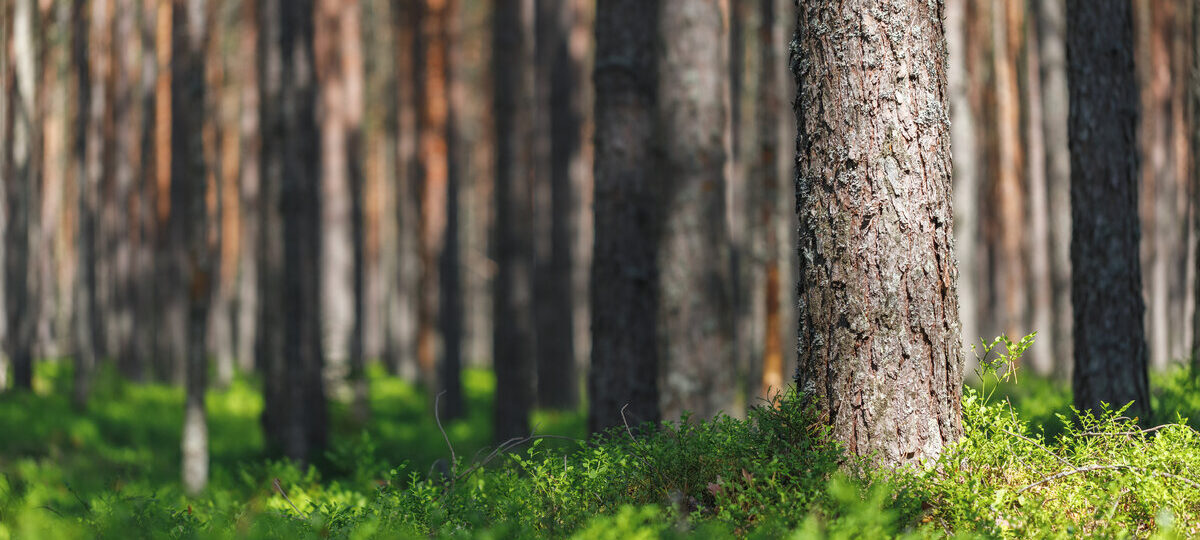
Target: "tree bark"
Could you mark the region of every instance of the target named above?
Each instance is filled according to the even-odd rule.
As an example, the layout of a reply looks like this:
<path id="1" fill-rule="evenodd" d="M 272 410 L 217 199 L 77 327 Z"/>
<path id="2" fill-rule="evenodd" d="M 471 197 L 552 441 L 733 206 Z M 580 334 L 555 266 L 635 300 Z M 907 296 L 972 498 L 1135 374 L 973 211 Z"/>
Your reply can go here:
<path id="1" fill-rule="evenodd" d="M 175 208 L 176 215 L 181 222 L 186 258 L 182 266 L 186 270 L 188 303 L 186 390 L 184 423 L 181 444 L 183 485 L 189 493 L 196 494 L 206 486 L 208 475 L 208 440 L 204 396 L 207 385 L 207 336 L 208 314 L 213 292 L 212 252 L 206 196 L 208 166 L 206 162 L 202 135 L 205 113 L 210 108 L 206 102 L 205 58 L 209 39 L 209 7 L 206 0 L 176 0 L 172 14 L 173 58 L 171 69 L 171 87 L 172 193 L 180 195 L 172 198 L 183 203 Z"/>
<path id="2" fill-rule="evenodd" d="M 961 435 L 961 360 L 952 223 L 950 138 L 942 6 L 914 0 L 893 4 L 891 11 L 875 11 L 866 0 L 806 2 L 798 12 L 798 27 L 791 65 L 800 95 L 795 107 L 799 124 L 796 189 L 800 223 L 800 324 L 798 386 L 815 402 L 834 435 L 851 455 L 869 457 L 881 465 L 895 465 L 932 460 Z"/>
<path id="3" fill-rule="evenodd" d="M 536 188 L 537 246 L 536 277 L 537 395 L 540 406 L 558 409 L 572 409 L 578 405 L 578 381 L 575 368 L 574 313 L 572 290 L 572 259 L 570 229 L 572 210 L 571 164 L 581 150 L 577 90 L 580 83 L 577 68 L 570 53 L 568 40 L 573 22 L 573 5 L 561 0 L 538 0 L 536 38 L 538 103 L 537 126 L 538 154 Z"/>
<path id="4" fill-rule="evenodd" d="M 493 7 L 493 41 L 494 125 L 496 136 L 495 189 L 496 226 L 494 250 L 498 271 L 493 282 L 494 368 L 497 378 L 494 413 L 494 439 L 500 441 L 528 434 L 528 420 L 535 394 L 535 376 L 533 307 L 532 184 L 532 157 L 533 55 L 532 30 L 534 10 L 533 0 L 500 0 Z"/>
<path id="5" fill-rule="evenodd" d="M 261 158 L 261 146 L 258 67 L 255 62 L 245 62 L 239 74 L 240 96 L 240 118 L 239 122 L 241 153 L 239 177 L 240 203 L 243 213 L 240 243 L 241 248 L 238 298 L 237 353 L 238 367 L 245 373 L 252 372 L 260 359 L 255 356 L 255 344 L 258 340 L 259 280 L 260 215 L 263 211 L 260 180 Z M 258 4 L 257 0 L 243 0 L 238 52 L 246 58 L 258 58 L 259 27 Z"/>
<path id="6" fill-rule="evenodd" d="M 659 344 L 657 324 L 658 308 L 658 208 L 656 202 L 654 142 L 658 79 L 655 54 L 660 6 L 644 0 L 599 0 L 596 7 L 595 36 L 595 126 L 594 259 L 591 283 L 592 363 L 589 378 L 589 430 L 596 431 L 628 423 L 657 422 L 660 417 L 658 384 Z"/>
<path id="7" fill-rule="evenodd" d="M 1127 415 L 1145 418 L 1150 411 L 1147 375 L 1147 352 L 1143 325 L 1144 305 L 1141 294 L 1141 275 L 1138 255 L 1139 233 L 1137 206 L 1138 151 L 1137 147 L 1138 93 L 1133 57 L 1132 5 L 1122 0 L 1068 0 L 1067 11 L 1072 14 L 1067 26 L 1072 229 L 1071 248 L 1075 367 L 1073 376 L 1074 404 L 1081 410 L 1096 411 L 1102 402 L 1118 407 L 1134 402 Z"/>
<path id="8" fill-rule="evenodd" d="M 37 80 L 40 73 L 38 40 L 40 34 L 39 9 L 33 0 L 19 0 L 4 7 L 7 11 L 5 19 L 11 21 L 10 32 L 4 41 L 7 56 L 4 94 L 8 104 L 3 128 L 6 132 L 0 158 L 0 171 L 5 179 L 6 218 L 4 255 L 6 320 L 7 326 L 5 351 L 13 367 L 13 384 L 16 389 L 32 390 L 36 311 L 36 272 L 32 271 L 31 240 L 37 221 L 38 194 L 41 182 L 40 156 L 41 140 L 40 108 L 37 103 L 39 91 Z"/>
<path id="9" fill-rule="evenodd" d="M 263 297 L 262 309 L 267 315 L 261 326 L 266 381 L 263 423 L 269 446 L 299 463 L 307 463 L 319 456 L 327 437 L 327 410 L 322 376 L 323 354 L 321 333 L 320 260 L 321 237 L 318 227 L 320 212 L 319 147 L 320 136 L 316 120 L 317 86 L 314 75 L 314 14 L 312 0 L 261 0 L 260 66 L 262 95 L 263 159 L 264 215 L 274 214 L 265 222 L 262 251 L 270 253 L 260 267 L 263 279 L 279 282 Z"/>
<path id="10" fill-rule="evenodd" d="M 729 412 L 737 393 L 732 344 L 734 319 L 730 269 L 730 238 L 726 218 L 726 149 L 725 144 L 727 55 L 723 45 L 724 28 L 722 7 L 714 0 L 669 0 L 663 3 L 659 25 L 657 139 L 662 160 L 658 169 L 662 185 L 658 202 L 663 219 L 658 256 L 660 275 L 660 382 L 663 417 L 676 418 L 686 411 L 707 419 L 722 410 Z"/>

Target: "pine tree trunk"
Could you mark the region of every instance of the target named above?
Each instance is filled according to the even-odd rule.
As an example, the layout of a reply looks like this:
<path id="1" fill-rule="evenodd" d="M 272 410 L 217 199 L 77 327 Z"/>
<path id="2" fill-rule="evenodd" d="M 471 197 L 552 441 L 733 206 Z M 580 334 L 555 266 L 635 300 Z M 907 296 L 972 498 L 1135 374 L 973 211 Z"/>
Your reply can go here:
<path id="1" fill-rule="evenodd" d="M 578 404 L 578 382 L 575 369 L 574 310 L 571 283 L 572 269 L 570 228 L 572 193 L 570 165 L 580 150 L 580 130 L 575 98 L 578 81 L 568 45 L 573 13 L 571 3 L 559 0 L 538 0 L 536 36 L 538 107 L 537 143 L 538 149 L 536 199 L 537 235 L 536 288 L 535 292 L 537 325 L 537 395 L 540 406 L 559 409 L 572 409 Z"/>
<path id="2" fill-rule="evenodd" d="M 1127 415 L 1145 418 L 1150 411 L 1139 255 L 1137 126 L 1138 118 L 1138 93 L 1133 56 L 1132 6 L 1123 0 L 1068 0 L 1067 12 L 1071 14 L 1067 25 L 1072 230 L 1071 252 L 1075 366 L 1073 376 L 1074 404 L 1081 410 L 1098 410 L 1102 401 L 1118 408 L 1134 401 Z"/>
<path id="3" fill-rule="evenodd" d="M 894 4 L 890 12 L 876 12 L 866 0 L 806 2 L 798 12 L 797 46 L 791 64 L 798 88 L 797 207 L 801 224 L 799 388 L 816 402 L 833 434 L 851 455 L 869 457 L 886 466 L 932 460 L 961 435 L 961 360 L 951 206 L 951 168 L 944 38 L 940 5 L 913 0 Z M 893 54 L 897 43 L 906 44 L 905 57 Z"/>
<path id="4" fill-rule="evenodd" d="M 20 0 L 4 7 L 10 31 L 3 42 L 6 50 L 0 53 L 7 56 L 4 93 L 8 108 L 3 126 L 5 143 L 0 150 L 0 173 L 4 178 L 6 212 L 4 261 L 6 318 L 6 353 L 13 367 L 13 384 L 17 389 L 32 390 L 35 323 L 38 318 L 36 310 L 36 275 L 32 266 L 31 240 L 37 220 L 38 194 L 41 182 L 40 158 L 41 136 L 41 120 L 39 116 L 37 79 L 40 72 L 37 39 L 41 28 L 37 4 L 31 0 Z"/>
<path id="5" fill-rule="evenodd" d="M 202 134 L 206 111 L 211 110 L 206 101 L 205 58 L 207 52 L 209 7 L 206 0 L 189 0 L 177 4 L 172 14 L 171 121 L 173 200 L 184 203 L 172 209 L 179 220 L 186 255 L 182 265 L 186 273 L 188 306 L 185 415 L 181 443 L 183 485 L 189 493 L 196 494 L 206 486 L 208 475 L 208 439 L 204 397 L 207 384 L 207 333 L 208 317 L 213 291 L 213 257 L 205 192 L 208 172 Z"/>
<path id="6" fill-rule="evenodd" d="M 533 59 L 533 0 L 503 0 L 495 3 L 493 15 L 493 36 L 494 126 L 496 135 L 495 178 L 496 216 L 495 248 L 497 271 L 493 284 L 494 366 L 497 377 L 494 412 L 495 440 L 500 441 L 528 434 L 528 418 L 535 394 L 535 362 L 533 313 L 532 178 L 532 153 Z"/>
<path id="7" fill-rule="evenodd" d="M 77 167 L 76 173 L 78 214 L 77 249 L 78 258 L 74 305 L 74 385 L 72 399 L 75 408 L 84 408 L 90 394 L 91 373 L 96 363 L 96 322 L 97 318 L 95 296 L 95 246 L 96 190 L 99 172 L 91 157 L 90 141 L 99 136 L 94 115 L 98 108 L 98 99 L 94 97 L 88 47 L 90 32 L 86 11 L 90 8 L 88 0 L 75 0 L 72 13 L 73 61 L 78 85 L 74 150 Z M 92 0 L 100 4 L 105 0 Z"/>
<path id="8" fill-rule="evenodd" d="M 240 201 L 243 217 L 239 243 L 241 247 L 238 292 L 237 353 L 238 367 L 246 373 L 252 372 L 259 363 L 254 350 L 259 331 L 258 316 L 260 298 L 259 285 L 259 265 L 260 215 L 263 211 L 261 199 L 261 137 L 259 119 L 259 76 L 256 62 L 246 61 L 239 73 L 240 97 L 240 118 L 239 123 L 241 154 L 239 177 Z M 259 31 L 258 0 L 243 0 L 238 52 L 246 58 L 258 58 Z"/>
<path id="9" fill-rule="evenodd" d="M 658 381 L 659 340 L 655 322 L 658 315 L 658 235 L 654 144 L 658 78 L 655 53 L 657 40 L 659 5 L 643 0 L 599 0 L 596 7 L 595 38 L 595 126 L 594 259 L 591 282 L 592 360 L 589 381 L 589 430 L 596 431 L 623 425 L 660 420 Z"/>
<path id="10" fill-rule="evenodd" d="M 730 269 L 730 238 L 726 218 L 726 150 L 725 141 L 727 56 L 723 46 L 724 26 L 721 6 L 712 0 L 672 0 L 662 4 L 659 26 L 657 141 L 662 158 L 658 170 L 662 187 L 658 200 L 662 221 L 658 260 L 660 287 L 659 323 L 661 356 L 660 375 L 663 417 L 670 419 L 689 411 L 704 419 L 722 410 L 729 412 L 737 393 L 732 343 L 734 319 Z"/>
<path id="11" fill-rule="evenodd" d="M 327 438 L 327 412 L 322 374 L 323 355 L 321 331 L 320 260 L 321 246 L 320 223 L 319 134 L 315 116 L 317 89 L 314 73 L 314 14 L 311 0 L 261 0 L 260 66 L 262 95 L 263 163 L 264 226 L 261 252 L 269 253 L 260 264 L 261 279 L 278 283 L 264 288 L 261 308 L 265 316 L 260 326 L 266 377 L 263 423 L 269 446 L 298 462 L 307 463 L 319 456 Z"/>
<path id="12" fill-rule="evenodd" d="M 1053 303 L 1053 319 L 1051 326 L 1053 337 L 1054 372 L 1057 379 L 1066 380 L 1069 376 L 1072 363 L 1072 322 L 1070 240 L 1071 236 L 1070 207 L 1070 156 L 1067 131 L 1068 99 L 1065 35 L 1066 18 L 1064 0 L 1044 0 L 1038 3 L 1037 24 L 1039 47 L 1043 133 L 1046 153 L 1046 180 L 1048 188 L 1047 204 L 1050 209 L 1049 234 Z"/>
<path id="13" fill-rule="evenodd" d="M 978 300 L 982 285 L 977 266 L 977 247 L 979 243 L 979 180 L 974 117 L 969 97 L 970 75 L 968 68 L 968 0 L 947 0 L 945 31 L 949 55 L 947 68 L 951 122 L 951 145 L 953 161 L 953 207 L 955 218 L 955 244 L 958 267 L 958 279 L 957 286 L 962 339 L 964 351 L 969 351 L 982 337 L 980 330 Z M 969 353 L 966 358 L 973 360 Z"/>

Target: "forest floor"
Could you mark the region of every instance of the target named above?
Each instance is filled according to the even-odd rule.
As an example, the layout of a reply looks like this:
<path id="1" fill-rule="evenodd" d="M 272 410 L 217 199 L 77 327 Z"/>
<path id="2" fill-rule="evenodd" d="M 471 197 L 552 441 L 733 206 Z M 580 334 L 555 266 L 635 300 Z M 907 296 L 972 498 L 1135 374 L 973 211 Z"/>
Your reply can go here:
<path id="1" fill-rule="evenodd" d="M 993 537 L 1112 535 L 1183 537 L 1200 534 L 1200 437 L 1184 417 L 1200 413 L 1200 383 L 1182 369 L 1153 377 L 1155 419 L 1135 425 L 1115 413 L 1098 420 L 1075 417 L 1065 385 L 1031 376 L 968 388 L 964 403 L 965 439 L 934 468 L 887 473 L 844 462 L 801 407 L 755 409 L 750 422 L 725 418 L 710 422 L 671 425 L 657 433 L 626 430 L 584 443 L 553 438 L 532 440 L 472 471 L 489 453 L 492 377 L 485 371 L 465 372 L 468 417 L 444 423 L 458 459 L 448 481 L 430 466 L 451 454 L 430 410 L 430 399 L 412 385 L 371 369 L 370 420 L 356 425 L 345 402 L 332 400 L 330 449 L 318 464 L 306 470 L 265 458 L 259 420 L 262 400 L 253 381 L 238 379 L 229 388 L 209 391 L 207 402 L 212 464 L 210 488 L 197 497 L 184 496 L 178 477 L 183 391 L 170 385 L 127 383 L 110 371 L 100 374 L 87 412 L 70 407 L 70 372 L 57 363 L 44 361 L 38 371 L 34 394 L 0 394 L 0 538 L 255 537 L 296 538 L 576 536 L 585 538 L 728 537 L 978 536 Z M 583 439 L 585 420 L 582 413 L 537 412 L 537 433 Z M 1144 433 L 1138 428 L 1179 423 Z"/>

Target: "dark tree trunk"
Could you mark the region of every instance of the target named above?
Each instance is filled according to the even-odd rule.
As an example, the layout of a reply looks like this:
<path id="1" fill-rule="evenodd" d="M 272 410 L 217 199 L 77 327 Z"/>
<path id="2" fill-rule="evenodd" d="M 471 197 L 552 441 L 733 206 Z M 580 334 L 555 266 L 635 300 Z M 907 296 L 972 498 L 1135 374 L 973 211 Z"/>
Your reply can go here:
<path id="1" fill-rule="evenodd" d="M 264 296 L 261 309 L 266 315 L 261 328 L 266 377 L 263 422 L 269 446 L 290 458 L 305 464 L 318 457 L 327 437 L 327 411 L 322 377 L 323 355 L 320 321 L 320 198 L 318 132 L 315 115 L 317 88 L 314 76 L 313 7 L 311 0 L 261 0 L 260 68 L 262 91 L 263 160 L 264 216 L 277 213 L 265 220 L 261 251 L 270 253 L 259 266 L 264 280 L 277 281 Z"/>
<path id="2" fill-rule="evenodd" d="M 41 181 L 40 161 L 41 123 L 37 81 L 40 72 L 38 47 L 39 31 L 39 9 L 33 0 L 19 0 L 5 5 L 5 21 L 9 26 L 3 44 L 6 50 L 0 52 L 7 56 L 4 78 L 7 87 L 2 89 L 6 104 L 3 144 L 0 148 L 0 174 L 4 179 L 4 197 L 7 205 L 6 216 L 4 262 L 6 317 L 6 352 L 13 367 L 13 384 L 16 389 L 32 390 L 33 353 L 36 316 L 36 274 L 32 267 L 31 238 L 33 225 L 37 222 L 36 209 L 40 203 L 38 192 Z M 3 376 L 0 376 L 0 389 L 3 389 Z"/>
<path id="3" fill-rule="evenodd" d="M 444 391 L 442 418 L 458 418 L 466 414 L 461 377 L 463 340 L 463 303 L 461 265 L 459 194 L 461 170 L 458 151 L 459 135 L 456 123 L 456 101 L 453 94 L 455 72 L 453 48 L 457 37 L 452 30 L 453 21 L 458 15 L 457 1 L 447 0 L 443 7 L 444 85 L 443 89 L 446 108 L 445 130 L 446 186 L 444 215 L 446 220 L 439 263 L 439 327 L 442 337 L 442 357 L 438 369 L 439 391 Z"/>
<path id="4" fill-rule="evenodd" d="M 494 413 L 494 438 L 499 441 L 528 434 L 528 417 L 533 403 L 535 387 L 534 329 L 531 310 L 533 281 L 532 210 L 531 123 L 533 99 L 533 45 L 531 41 L 533 20 L 533 0 L 499 0 L 493 7 L 493 59 L 495 151 L 495 186 L 496 207 L 495 257 L 498 270 L 493 284 L 494 336 L 494 368 L 497 378 Z"/>
<path id="5" fill-rule="evenodd" d="M 188 492 L 197 493 L 206 486 L 208 474 L 208 440 L 204 396 L 207 385 L 207 327 L 209 307 L 212 299 L 213 258 L 205 196 L 207 171 L 202 133 L 206 109 L 205 55 L 208 42 L 207 0 L 189 0 L 175 6 L 172 17 L 173 53 L 171 80 L 172 199 L 181 203 L 173 209 L 180 223 L 185 259 L 180 266 L 186 271 L 188 306 L 185 413 L 181 445 L 183 485 Z"/>
<path id="6" fill-rule="evenodd" d="M 760 77 L 756 102 L 757 144 L 757 162 L 755 166 L 758 198 L 755 205 L 760 212 L 747 217 L 760 221 L 759 226 L 764 235 L 765 277 L 761 289 L 753 294 L 764 294 L 761 369 L 759 397 L 770 398 L 783 390 L 784 376 L 783 366 L 782 289 L 780 274 L 784 253 L 791 251 L 782 248 L 778 232 L 778 223 L 785 214 L 781 209 L 787 207 L 779 202 L 785 192 L 779 162 L 781 135 L 777 118 L 784 114 L 782 59 L 785 41 L 779 23 L 781 7 L 779 0 L 759 0 L 759 17 L 757 33 Z M 760 373 L 752 373 L 753 377 L 758 377 Z"/>
<path id="7" fill-rule="evenodd" d="M 894 4 L 882 19 L 858 15 L 871 12 L 873 3 L 863 0 L 806 2 L 798 12 L 798 27 L 791 65 L 800 94 L 795 106 L 799 125 L 796 186 L 800 231 L 800 323 L 798 385 L 817 404 L 832 432 L 851 455 L 872 457 L 878 464 L 895 465 L 934 459 L 961 435 L 961 360 L 951 208 L 951 176 L 945 46 L 941 5 L 912 0 Z M 907 48 L 906 59 L 892 54 L 901 43 Z"/>
<path id="8" fill-rule="evenodd" d="M 1189 140 L 1191 157 L 1190 177 L 1192 199 L 1192 237 L 1200 240 L 1200 85 L 1190 84 L 1188 95 L 1188 106 L 1190 126 Z M 1200 247 L 1196 247 L 1193 256 L 1193 269 L 1196 282 L 1193 289 L 1195 310 L 1192 321 L 1191 366 L 1194 378 L 1200 378 Z M 1193 4 L 1189 10 L 1191 29 L 1189 80 L 1194 81 L 1200 80 L 1200 7 Z"/>
<path id="9" fill-rule="evenodd" d="M 1134 401 L 1128 415 L 1144 418 L 1150 411 L 1139 254 L 1137 125 L 1138 117 L 1138 92 L 1133 57 L 1132 6 L 1120 0 L 1068 0 L 1067 34 L 1072 232 L 1071 250 L 1075 364 L 1073 377 L 1074 403 L 1081 410 L 1098 410 L 1102 401 L 1118 408 Z"/>
<path id="10" fill-rule="evenodd" d="M 663 417 L 673 419 L 687 410 L 705 419 L 722 410 L 729 412 L 738 391 L 732 344 L 734 317 L 730 269 L 730 239 L 726 216 L 726 59 L 723 14 L 718 2 L 710 0 L 666 0 L 662 5 L 659 24 L 657 142 L 661 159 L 657 170 L 661 187 L 657 201 L 662 218 L 658 258 L 659 278 L 660 385 Z"/>
<path id="11" fill-rule="evenodd" d="M 579 84 L 577 67 L 569 51 L 568 40 L 573 20 L 573 7 L 570 2 L 559 0 L 538 0 L 536 39 L 538 102 L 543 113 L 538 116 L 538 136 L 537 220 L 536 312 L 537 322 L 537 393 L 539 405 L 550 408 L 571 409 L 578 405 L 578 381 L 575 367 L 574 310 L 571 282 L 572 275 L 570 225 L 573 198 L 570 167 L 581 148 L 577 92 Z"/>
<path id="12" fill-rule="evenodd" d="M 595 145 L 594 260 L 591 279 L 592 363 L 589 378 L 589 429 L 596 431 L 628 423 L 657 422 L 660 417 L 658 382 L 659 345 L 657 324 L 659 270 L 657 265 L 658 239 L 654 145 L 658 78 L 655 56 L 660 5 L 644 0 L 599 0 L 596 7 L 596 52 L 593 78 L 595 87 Z"/>
<path id="13" fill-rule="evenodd" d="M 74 305 L 74 386 L 72 398 L 75 407 L 84 408 L 90 394 L 91 374 L 96 363 L 97 319 L 95 292 L 95 225 L 97 205 L 96 189 L 99 181 L 99 170 L 91 157 L 93 153 L 89 146 L 99 137 L 96 115 L 99 98 L 93 96 L 91 69 L 88 54 L 89 31 L 87 10 L 90 6 L 88 0 L 75 0 L 72 11 L 73 61 L 77 75 L 77 110 L 73 145 L 77 167 L 76 175 L 78 212 L 77 249 L 77 270 Z"/>
<path id="14" fill-rule="evenodd" d="M 157 227 L 156 208 L 156 173 L 155 128 L 156 122 L 155 93 L 158 74 L 155 42 L 158 4 L 155 0 L 144 0 L 141 9 L 139 34 L 141 43 L 141 75 L 139 93 L 141 112 L 139 135 L 140 156 L 138 184 L 135 188 L 137 201 L 136 242 L 134 250 L 133 274 L 137 282 L 133 288 L 132 357 L 129 362 L 135 372 L 135 380 L 144 380 L 147 367 L 154 359 L 157 330 L 154 250 Z"/>

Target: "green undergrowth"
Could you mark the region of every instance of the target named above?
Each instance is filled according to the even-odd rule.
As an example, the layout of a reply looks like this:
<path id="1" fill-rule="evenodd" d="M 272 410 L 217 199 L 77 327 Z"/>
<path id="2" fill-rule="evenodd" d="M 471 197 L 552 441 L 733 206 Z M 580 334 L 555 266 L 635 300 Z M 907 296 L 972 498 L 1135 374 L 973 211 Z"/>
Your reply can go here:
<path id="1" fill-rule="evenodd" d="M 476 370 L 466 374 L 468 416 L 437 427 L 426 396 L 409 384 L 372 370 L 370 420 L 354 424 L 344 402 L 332 405 L 333 441 L 325 459 L 306 469 L 264 458 L 257 423 L 262 401 L 250 380 L 208 394 L 214 478 L 209 488 L 196 498 L 183 495 L 176 479 L 182 394 L 169 386 L 126 384 L 109 374 L 101 378 L 89 411 L 77 414 L 67 402 L 69 375 L 52 364 L 40 371 L 37 395 L 0 395 L 0 538 L 248 537 L 253 538 L 509 538 L 513 537 L 636 538 L 859 538 L 1200 537 L 1200 437 L 1183 416 L 1200 404 L 1194 375 L 1182 368 L 1154 377 L 1155 422 L 1135 424 L 1116 407 L 1096 417 L 1071 411 L 1069 393 L 1056 384 L 1023 375 L 1016 385 L 1005 367 L 1013 365 L 1028 341 L 999 340 L 978 384 L 963 390 L 964 437 L 936 462 L 889 472 L 844 457 L 800 396 L 788 390 L 773 405 L 751 409 L 747 419 L 686 420 L 653 426 L 622 426 L 584 440 L 582 414 L 537 412 L 535 435 L 497 449 L 488 445 L 492 379 Z"/>

